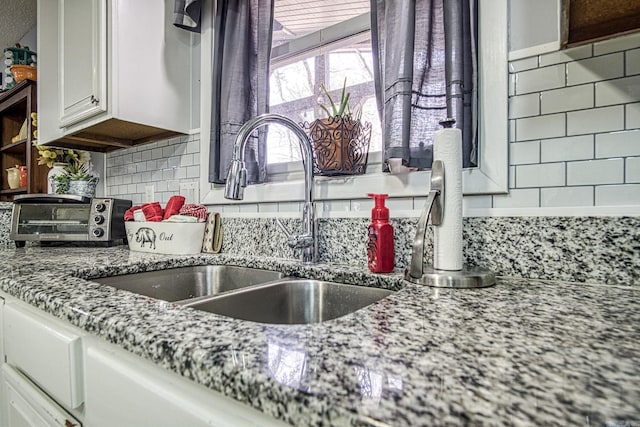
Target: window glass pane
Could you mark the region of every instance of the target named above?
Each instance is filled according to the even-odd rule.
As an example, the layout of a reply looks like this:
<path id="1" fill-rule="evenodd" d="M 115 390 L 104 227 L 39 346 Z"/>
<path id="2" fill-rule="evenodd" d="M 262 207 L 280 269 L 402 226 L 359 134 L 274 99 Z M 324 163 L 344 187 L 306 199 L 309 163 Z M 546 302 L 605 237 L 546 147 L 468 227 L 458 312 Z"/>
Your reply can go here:
<path id="1" fill-rule="evenodd" d="M 285 115 L 298 123 L 307 122 L 326 117 L 326 113 L 319 107 L 319 102 L 328 107 L 330 102 L 320 87 L 323 82 L 326 86 L 334 102 L 339 103 L 342 88 L 346 78 L 347 86 L 346 90 L 350 95 L 349 105 L 354 116 L 360 116 L 363 121 L 372 123 L 372 134 L 369 151 L 380 151 L 381 143 L 380 123 L 375 98 L 372 65 L 372 56 L 369 38 L 364 40 L 360 37 L 351 44 L 342 45 L 332 50 L 328 49 L 323 52 L 312 51 L 295 62 L 272 69 L 270 79 L 270 112 Z M 270 126 L 267 147 L 267 163 L 287 162 L 300 160 L 298 143 L 284 128 L 277 126 Z"/>

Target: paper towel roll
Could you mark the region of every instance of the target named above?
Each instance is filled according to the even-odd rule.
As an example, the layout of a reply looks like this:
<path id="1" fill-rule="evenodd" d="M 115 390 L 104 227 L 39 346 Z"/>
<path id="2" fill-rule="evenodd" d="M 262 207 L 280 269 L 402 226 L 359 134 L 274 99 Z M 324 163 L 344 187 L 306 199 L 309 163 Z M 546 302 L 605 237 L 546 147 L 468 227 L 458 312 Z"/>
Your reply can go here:
<path id="1" fill-rule="evenodd" d="M 442 270 L 459 270 L 463 269 L 462 244 L 462 149 L 461 130 L 454 128 L 446 128 L 436 132 L 434 139 L 434 160 L 441 160 L 444 164 L 445 185 L 444 196 L 444 215 L 442 225 L 434 227 L 434 268 Z"/>

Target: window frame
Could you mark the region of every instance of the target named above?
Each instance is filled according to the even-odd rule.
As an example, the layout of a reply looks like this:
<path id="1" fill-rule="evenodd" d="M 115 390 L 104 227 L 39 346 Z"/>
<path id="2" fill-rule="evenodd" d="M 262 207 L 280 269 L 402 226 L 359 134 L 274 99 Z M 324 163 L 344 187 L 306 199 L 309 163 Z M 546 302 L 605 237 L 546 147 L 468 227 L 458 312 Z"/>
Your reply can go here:
<path id="1" fill-rule="evenodd" d="M 508 9 L 507 0 L 479 0 L 479 74 L 480 78 L 479 95 L 479 136 L 478 167 L 463 169 L 463 195 L 504 194 L 508 192 L 509 167 L 508 162 L 508 70 L 507 65 L 508 21 Z M 227 205 L 252 203 L 300 201 L 304 199 L 304 191 L 301 174 L 285 162 L 278 173 L 276 166 L 275 173 L 288 174 L 285 180 L 247 186 L 244 192 L 244 199 L 239 201 L 224 199 L 224 186 L 208 183 L 211 104 L 210 99 L 211 87 L 213 39 L 212 22 L 213 0 L 204 0 L 209 4 L 203 7 L 201 45 L 201 164 L 200 201 L 204 204 Z M 315 200 L 360 199 L 373 189 L 377 192 L 387 193 L 392 197 L 422 197 L 427 194 L 431 171 L 419 171 L 395 175 L 381 172 L 380 157 L 370 155 L 367 173 L 363 175 L 338 177 L 316 177 L 314 181 Z"/>

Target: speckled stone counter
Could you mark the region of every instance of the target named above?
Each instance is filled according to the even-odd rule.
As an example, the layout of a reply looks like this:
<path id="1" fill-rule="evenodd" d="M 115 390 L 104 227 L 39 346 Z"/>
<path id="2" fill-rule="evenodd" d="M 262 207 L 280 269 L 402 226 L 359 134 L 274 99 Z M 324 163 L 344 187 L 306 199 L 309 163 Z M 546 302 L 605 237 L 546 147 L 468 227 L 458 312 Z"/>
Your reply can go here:
<path id="1" fill-rule="evenodd" d="M 470 217 L 463 219 L 463 253 L 466 265 L 486 267 L 500 275 L 513 277 L 624 285 L 640 285 L 640 217 Z M 223 252 L 244 255 L 260 255 L 284 258 L 296 258 L 286 244 L 286 238 L 272 218 L 231 218 L 223 217 L 224 235 Z M 333 218 L 319 220 L 319 254 L 322 262 L 366 266 L 366 249 L 368 218 Z M 402 268 L 408 266 L 418 218 L 391 218 L 395 231 L 396 266 Z M 425 259 L 432 259 L 432 233 L 427 232 L 425 244 Z M 290 230 L 300 229 L 299 220 L 286 220 Z"/>
<path id="2" fill-rule="evenodd" d="M 376 276 L 361 268 L 341 266 L 301 266 L 295 261 L 223 255 L 166 256 L 131 253 L 123 248 L 30 248 L 0 252 L 0 289 L 173 372 L 243 402 L 292 425 L 398 425 L 637 425 L 640 421 L 640 290 L 633 287 L 588 285 L 502 279 L 496 287 L 474 290 L 438 290 L 404 283 L 398 274 Z M 209 263 L 242 265 L 276 269 L 295 275 L 396 289 L 393 295 L 347 316 L 314 325 L 269 325 L 237 320 L 158 301 L 91 282 L 90 278 L 121 273 Z"/>
<path id="3" fill-rule="evenodd" d="M 0 202 L 0 248 L 6 247 L 13 243 L 9 239 L 11 215 L 13 203 L 9 202 Z"/>

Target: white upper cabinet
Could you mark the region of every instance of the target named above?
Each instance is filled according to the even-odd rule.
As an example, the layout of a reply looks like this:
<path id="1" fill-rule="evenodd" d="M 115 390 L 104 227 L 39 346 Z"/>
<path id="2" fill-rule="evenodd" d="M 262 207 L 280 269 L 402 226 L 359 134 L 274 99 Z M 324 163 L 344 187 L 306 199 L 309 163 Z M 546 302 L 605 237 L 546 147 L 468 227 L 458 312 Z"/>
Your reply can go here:
<path id="1" fill-rule="evenodd" d="M 107 111 L 106 104 L 107 95 L 106 84 L 107 73 L 106 68 L 106 0 L 60 0 L 59 21 L 59 41 L 60 51 L 59 56 L 60 62 L 59 75 L 60 127 L 67 127 L 87 118 Z"/>
<path id="2" fill-rule="evenodd" d="M 191 128 L 192 96 L 194 92 L 191 65 L 198 37 L 173 25 L 173 1 L 143 0 L 38 0 L 38 56 L 39 78 L 38 87 L 39 143 L 65 147 L 107 152 L 189 132 Z"/>

